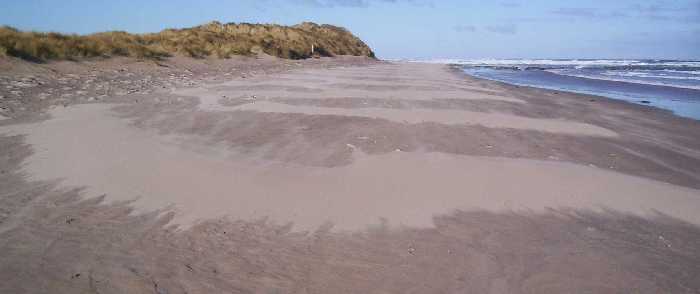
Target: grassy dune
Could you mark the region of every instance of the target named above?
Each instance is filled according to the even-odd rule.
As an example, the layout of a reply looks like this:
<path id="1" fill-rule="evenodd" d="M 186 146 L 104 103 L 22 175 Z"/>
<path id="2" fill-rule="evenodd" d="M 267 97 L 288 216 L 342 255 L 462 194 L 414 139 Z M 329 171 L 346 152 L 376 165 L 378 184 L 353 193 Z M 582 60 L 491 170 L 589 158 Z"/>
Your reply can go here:
<path id="1" fill-rule="evenodd" d="M 167 29 L 157 33 L 135 34 L 119 31 L 98 33 L 87 35 L 70 35 L 57 33 L 23 32 L 7 26 L 0 27 L 0 55 L 12 56 L 33 61 L 60 60 L 70 60 L 93 57 L 127 56 L 139 58 L 159 58 L 177 55 L 182 55 L 197 58 L 211 57 L 228 58 L 234 55 L 251 55 L 260 52 L 287 59 L 304 59 L 315 55 L 322 56 L 349 55 L 375 57 L 373 51 L 362 41 L 346 29 L 330 25 L 321 25 L 307 22 L 292 26 L 285 26 L 266 24 L 228 23 L 212 22 L 204 25 L 182 29 Z"/>

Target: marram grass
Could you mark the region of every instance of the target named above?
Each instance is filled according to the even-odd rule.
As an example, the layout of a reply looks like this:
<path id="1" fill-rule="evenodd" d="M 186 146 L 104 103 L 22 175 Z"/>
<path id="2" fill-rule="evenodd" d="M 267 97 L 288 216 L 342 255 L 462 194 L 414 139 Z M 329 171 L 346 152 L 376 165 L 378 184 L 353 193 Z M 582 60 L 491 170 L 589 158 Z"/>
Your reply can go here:
<path id="1" fill-rule="evenodd" d="M 251 55 L 261 52 L 286 59 L 303 59 L 314 55 L 323 56 L 348 55 L 374 57 L 372 50 L 362 41 L 344 28 L 328 25 L 321 25 L 307 22 L 293 26 L 286 26 L 266 24 L 228 23 L 212 22 L 204 25 L 182 29 L 167 29 L 157 33 L 135 34 L 119 31 L 98 33 L 87 35 L 71 35 L 56 33 L 25 32 L 6 26 L 0 27 L 0 55 L 12 56 L 33 61 L 62 60 L 75 60 L 83 58 L 98 57 L 125 56 L 140 58 L 161 58 L 176 55 L 182 55 L 197 58 L 213 57 L 228 58 L 234 55 Z"/>

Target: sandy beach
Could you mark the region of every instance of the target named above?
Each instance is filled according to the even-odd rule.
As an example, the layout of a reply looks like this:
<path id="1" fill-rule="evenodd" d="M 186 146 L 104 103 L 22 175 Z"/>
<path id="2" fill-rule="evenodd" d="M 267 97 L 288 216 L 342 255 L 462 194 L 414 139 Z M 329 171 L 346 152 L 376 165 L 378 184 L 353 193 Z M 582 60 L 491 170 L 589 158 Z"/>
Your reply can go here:
<path id="1" fill-rule="evenodd" d="M 2 86 L 24 82 L 23 94 L 5 93 L 0 116 L 0 265 L 0 292 L 15 293 L 231 293 L 421 293 L 430 292 L 453 293 L 696 293 L 700 288 L 700 253 L 700 122 L 657 109 L 599 97 L 514 86 L 469 77 L 447 65 L 377 61 L 364 58 L 327 58 L 293 61 L 264 57 L 214 61 L 168 60 L 160 66 L 121 60 L 82 64 L 58 63 L 39 65 L 3 60 Z M 87 68 L 104 70 L 83 74 Z M 103 85 L 123 85 L 115 89 Z"/>

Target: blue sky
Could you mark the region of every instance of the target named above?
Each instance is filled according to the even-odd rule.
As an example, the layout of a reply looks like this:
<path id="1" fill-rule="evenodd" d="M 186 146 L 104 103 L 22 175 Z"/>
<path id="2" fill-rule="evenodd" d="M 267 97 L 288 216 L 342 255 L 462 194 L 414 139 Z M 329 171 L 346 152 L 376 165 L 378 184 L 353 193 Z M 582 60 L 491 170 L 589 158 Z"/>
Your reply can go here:
<path id="1" fill-rule="evenodd" d="M 700 59 L 700 0 L 653 1 L 609 0 L 568 1 L 534 0 L 473 1 L 469 0 L 236 0 L 205 0 L 195 1 L 173 0 L 60 0 L 0 0 L 0 23 L 27 30 L 45 30 L 75 33 L 87 33 L 109 30 L 125 30 L 133 32 L 153 32 L 169 27 L 187 27 L 215 20 L 226 22 L 254 22 L 294 24 L 304 21 L 335 24 L 346 27 L 367 42 L 381 58 L 663 58 Z"/>

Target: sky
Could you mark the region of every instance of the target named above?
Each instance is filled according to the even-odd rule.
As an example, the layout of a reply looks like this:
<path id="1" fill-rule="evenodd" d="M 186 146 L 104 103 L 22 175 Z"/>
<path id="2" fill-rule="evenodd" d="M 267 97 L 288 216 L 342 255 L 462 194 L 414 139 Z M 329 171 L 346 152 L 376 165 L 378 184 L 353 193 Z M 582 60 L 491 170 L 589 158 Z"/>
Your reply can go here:
<path id="1" fill-rule="evenodd" d="M 505 0 L 501 1 L 441 0 L 201 0 L 197 1 L 167 0 L 0 0 L 0 23 L 24 30 L 53 31 L 82 34 L 111 30 L 123 30 L 133 32 L 155 32 L 167 28 L 194 26 L 214 20 L 226 22 L 273 23 L 290 25 L 305 21 L 334 24 L 347 28 L 366 42 L 380 58 L 391 59 L 478 58 L 643 58 L 666 59 L 700 59 L 700 0 L 651 1 L 639 0 Z"/>

